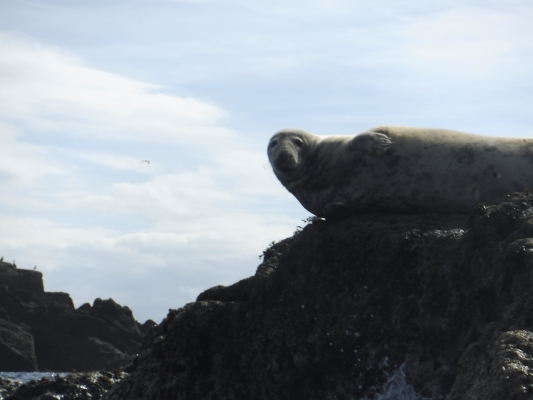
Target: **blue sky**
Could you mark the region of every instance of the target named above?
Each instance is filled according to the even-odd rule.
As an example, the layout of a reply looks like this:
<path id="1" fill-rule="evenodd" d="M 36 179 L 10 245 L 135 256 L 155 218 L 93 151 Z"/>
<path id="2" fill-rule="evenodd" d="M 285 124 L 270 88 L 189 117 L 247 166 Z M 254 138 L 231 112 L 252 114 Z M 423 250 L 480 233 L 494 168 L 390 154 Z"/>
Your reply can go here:
<path id="1" fill-rule="evenodd" d="M 271 241 L 288 237 L 309 213 L 280 185 L 267 165 L 266 144 L 273 133 L 285 127 L 299 127 L 318 134 L 352 134 L 383 124 L 444 128 L 489 135 L 533 137 L 533 4 L 528 0 L 505 1 L 460 1 L 256 0 L 45 1 L 1 0 L 0 15 L 0 254 L 24 268 L 36 266 L 44 273 L 46 290 L 69 292 L 78 306 L 97 297 L 110 298 L 133 309 L 136 319 L 162 319 L 168 310 L 194 300 L 199 292 L 217 284 L 230 284 L 253 274 L 259 262 L 258 256 Z"/>

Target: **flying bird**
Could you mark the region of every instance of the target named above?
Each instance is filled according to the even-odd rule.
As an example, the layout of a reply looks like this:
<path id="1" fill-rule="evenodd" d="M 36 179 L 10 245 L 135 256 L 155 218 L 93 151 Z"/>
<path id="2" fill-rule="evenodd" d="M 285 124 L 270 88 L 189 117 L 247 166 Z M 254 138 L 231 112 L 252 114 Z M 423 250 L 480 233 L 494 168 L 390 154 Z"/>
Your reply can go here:
<path id="1" fill-rule="evenodd" d="M 146 162 L 148 164 L 150 164 L 150 161 L 148 160 L 142 160 L 141 163 Z"/>

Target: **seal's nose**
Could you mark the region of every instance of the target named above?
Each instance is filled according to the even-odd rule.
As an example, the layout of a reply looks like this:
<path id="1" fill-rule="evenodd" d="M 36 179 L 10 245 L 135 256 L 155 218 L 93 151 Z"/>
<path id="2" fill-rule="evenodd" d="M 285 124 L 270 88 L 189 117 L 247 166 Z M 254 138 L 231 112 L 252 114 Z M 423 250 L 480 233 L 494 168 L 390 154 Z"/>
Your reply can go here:
<path id="1" fill-rule="evenodd" d="M 279 153 L 276 158 L 275 162 L 275 166 L 277 170 L 285 171 L 289 170 L 295 167 L 297 163 L 294 156 L 289 150 L 285 149 L 284 149 L 279 152 Z"/>
<path id="2" fill-rule="evenodd" d="M 287 149 L 283 149 L 278 155 L 277 160 L 281 163 L 286 163 L 292 158 L 291 155 Z"/>

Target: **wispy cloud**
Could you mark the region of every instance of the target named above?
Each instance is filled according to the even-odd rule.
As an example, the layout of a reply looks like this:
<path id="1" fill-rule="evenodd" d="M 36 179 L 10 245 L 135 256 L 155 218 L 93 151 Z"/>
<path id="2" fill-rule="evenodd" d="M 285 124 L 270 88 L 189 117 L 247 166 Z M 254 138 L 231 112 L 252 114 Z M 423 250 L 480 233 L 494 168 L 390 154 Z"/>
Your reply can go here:
<path id="1" fill-rule="evenodd" d="M 0 115 L 4 121 L 9 122 L 33 134 L 59 134 L 130 140 L 177 142 L 189 142 L 230 137 L 233 132 L 219 124 L 227 114 L 217 106 L 192 99 L 165 94 L 160 87 L 88 67 L 78 59 L 52 46 L 45 45 L 7 33 L 0 33 L 0 84 L 2 88 L 0 95 Z"/>
<path id="2" fill-rule="evenodd" d="M 533 44 L 524 38 L 533 36 L 533 28 L 529 20 L 533 10 L 531 6 L 520 6 L 501 10 L 497 7 L 489 8 L 466 6 L 459 9 L 449 10 L 410 20 L 399 32 L 405 43 L 402 48 L 406 56 L 406 61 L 413 65 L 418 64 L 420 70 L 429 69 L 432 73 L 440 72 L 482 81 L 495 78 L 510 70 L 517 75 L 531 70 L 533 59 L 531 55 Z"/>
<path id="3" fill-rule="evenodd" d="M 87 160 L 95 164 L 96 164 L 112 168 L 118 170 L 133 171 L 145 174 L 154 174 L 162 172 L 163 167 L 160 163 L 145 159 L 141 160 L 138 158 L 131 156 L 124 156 L 108 153 L 85 153 L 81 152 L 76 154 L 72 154 L 72 156 Z"/>
<path id="4" fill-rule="evenodd" d="M 55 160 L 50 153 L 45 147 L 26 142 L 19 142 L 16 138 L 21 134 L 13 125 L 8 122 L 4 122 L 0 116 L 0 183 L 4 190 L 8 192 L 17 188 L 33 185 L 38 185 L 43 178 L 50 176 L 64 176 L 68 174 L 67 169 Z"/>
<path id="5" fill-rule="evenodd" d="M 3 185 L 0 237 L 6 257 L 16 258 L 20 267 L 30 268 L 35 264 L 44 271 L 47 289 L 69 291 L 78 305 L 97 296 L 111 297 L 131 307 L 143 318 L 162 318 L 168 307 L 181 305 L 207 286 L 234 281 L 253 273 L 258 255 L 267 244 L 292 232 L 294 220 L 283 218 L 283 198 L 297 204 L 277 182 L 271 171 L 262 168 L 267 156 L 254 149 L 223 124 L 227 113 L 215 105 L 165 94 L 158 87 L 90 68 L 74 57 L 53 47 L 3 34 L 0 39 L 4 50 L 0 56 L 0 68 L 7 73 L 0 76 L 0 82 L 8 88 L 0 94 L 0 134 L 4 143 L 0 150 L 0 181 Z M 146 298 L 157 298 L 162 301 L 161 290 L 169 295 L 167 304 L 148 304 Z M 155 293 L 140 297 L 130 288 L 143 287 Z M 156 156 L 147 163 L 131 152 Z M 184 289 L 176 291 L 169 281 Z M 176 162 L 175 158 L 182 156 L 186 162 Z"/>
<path id="6" fill-rule="evenodd" d="M 83 4 L 77 2 L 25 3 L 9 0 L 0 3 L 0 23 L 12 31 L 0 33 L 0 186 L 0 243 L 5 257 L 16 259 L 19 266 L 44 270 L 47 289 L 71 292 L 77 304 L 108 296 L 131 307 L 139 318 L 161 318 L 168 308 L 193 300 L 198 292 L 214 284 L 228 284 L 254 273 L 259 253 L 272 241 L 290 235 L 307 213 L 279 183 L 268 168 L 264 148 L 270 134 L 284 127 L 299 127 L 321 134 L 355 133 L 381 123 L 442 127 L 479 133 L 518 136 L 531 135 L 531 45 L 533 6 L 526 0 L 450 0 L 422 1 L 302 0 L 288 1 L 202 0 L 131 2 L 126 9 L 122 2 L 109 1 Z"/>

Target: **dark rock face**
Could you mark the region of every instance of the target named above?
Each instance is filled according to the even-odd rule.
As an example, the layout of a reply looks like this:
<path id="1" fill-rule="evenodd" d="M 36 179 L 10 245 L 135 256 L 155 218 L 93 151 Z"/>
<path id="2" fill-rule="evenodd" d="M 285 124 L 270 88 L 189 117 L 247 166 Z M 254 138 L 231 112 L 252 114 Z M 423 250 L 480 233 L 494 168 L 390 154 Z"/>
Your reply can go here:
<path id="1" fill-rule="evenodd" d="M 0 264 L 0 283 L 14 289 L 21 289 L 44 292 L 44 289 L 42 277 L 42 273 L 38 271 L 22 269 L 17 269 L 13 264 L 1 261 Z"/>
<path id="2" fill-rule="evenodd" d="M 528 400 L 533 398 L 533 380 L 530 372 L 533 368 L 533 332 L 524 330 L 514 330 L 502 333 L 497 333 L 488 341 L 477 342 L 471 345 L 460 359 L 458 378 L 449 399 L 460 400 L 483 399 L 492 400 L 501 399 Z"/>
<path id="3" fill-rule="evenodd" d="M 228 287 L 216 287 L 203 292 L 196 302 L 170 312 L 163 322 L 148 332 L 131 374 L 103 397 L 108 400 L 219 399 L 355 399 L 376 396 L 392 373 L 405 362 L 408 380 L 420 396 L 436 399 L 533 399 L 533 234 L 533 197 L 516 194 L 508 202 L 488 207 L 480 205 L 471 216 L 364 214 L 341 220 L 315 220 L 300 233 L 267 249 L 255 275 Z"/>
<path id="4" fill-rule="evenodd" d="M 95 299 L 93 306 L 86 304 L 76 310 L 69 294 L 44 292 L 42 282 L 38 285 L 32 281 L 26 286 L 19 280 L 10 278 L 0 286 L 0 370 L 9 371 L 33 371 L 37 369 L 47 371 L 90 371 L 123 367 L 130 364 L 142 341 L 142 335 L 139 329 L 141 325 L 134 319 L 130 309 L 119 305 L 111 299 L 107 300 Z M 7 267 L 11 275 L 1 274 L 4 267 L 0 266 L 0 278 L 13 275 L 12 271 L 19 272 L 25 271 Z M 3 328 L 9 324 L 11 328 Z"/>
<path id="5" fill-rule="evenodd" d="M 106 303 L 117 312 L 117 320 L 110 322 L 110 315 L 95 307 L 88 312 L 72 308 L 69 313 L 61 313 L 61 309 L 48 311 L 41 319 L 34 319 L 32 332 L 35 338 L 38 363 L 41 370 L 58 371 L 91 371 L 101 369 L 111 369 L 127 365 L 138 350 L 142 336 L 136 326 L 130 310 L 126 307 L 121 307 L 111 299 L 104 301 L 97 298 L 93 304 Z"/>
<path id="6" fill-rule="evenodd" d="M 34 371 L 37 367 L 34 345 L 34 341 L 32 335 L 16 325 L 3 319 L 0 319 L 0 371 Z"/>
<path id="7" fill-rule="evenodd" d="M 5 400 L 53 400 L 57 399 L 66 400 L 99 400 L 103 395 L 126 375 L 126 373 L 115 371 L 113 372 L 75 373 L 62 377 L 57 376 L 53 379 L 43 378 L 38 381 L 32 381 L 19 387 Z"/>

